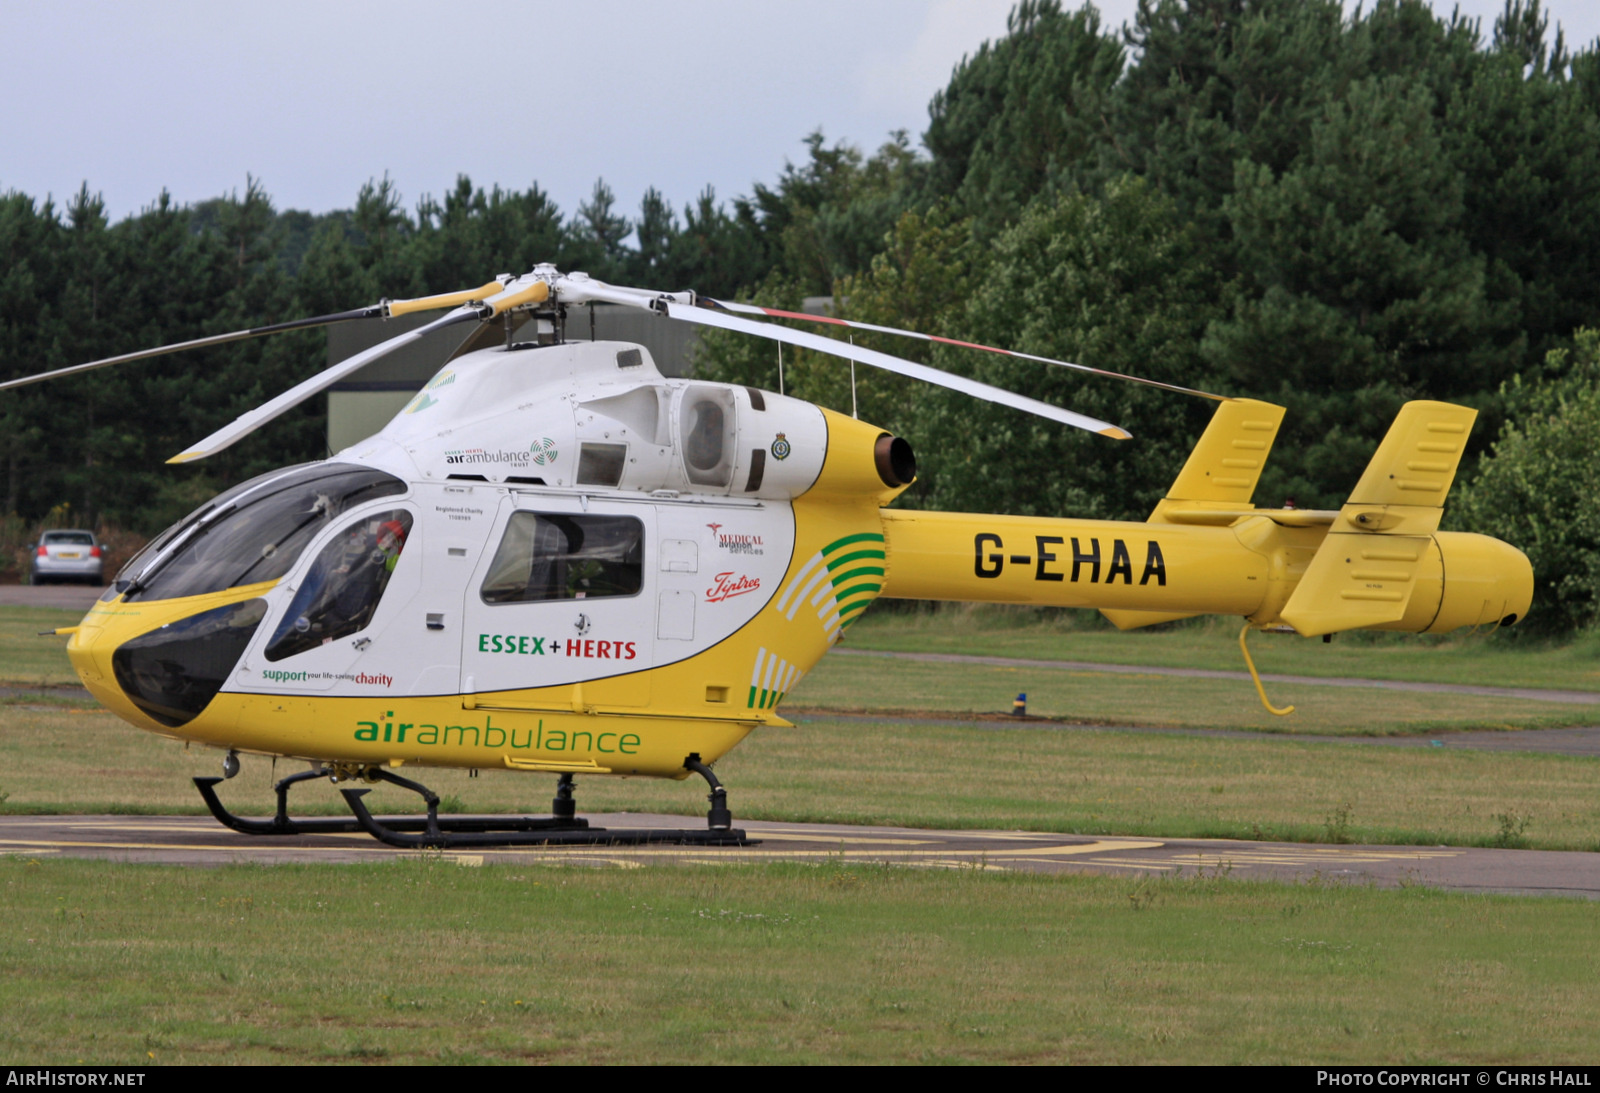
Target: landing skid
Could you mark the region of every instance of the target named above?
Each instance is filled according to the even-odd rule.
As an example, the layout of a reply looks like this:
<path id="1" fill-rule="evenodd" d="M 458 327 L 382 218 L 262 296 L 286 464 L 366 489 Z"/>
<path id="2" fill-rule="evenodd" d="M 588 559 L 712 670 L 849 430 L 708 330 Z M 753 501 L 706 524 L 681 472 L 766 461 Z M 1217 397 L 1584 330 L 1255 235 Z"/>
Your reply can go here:
<path id="1" fill-rule="evenodd" d="M 420 794 L 427 806 L 426 816 L 374 817 L 363 803 L 368 789 L 340 790 L 354 818 L 290 819 L 287 807 L 288 790 L 298 782 L 334 776 L 333 768 L 322 767 L 293 774 L 276 783 L 277 811 L 271 820 L 249 819 L 232 814 L 221 802 L 214 787 L 224 779 L 217 777 L 195 777 L 193 781 L 214 818 L 240 834 L 273 836 L 364 832 L 388 845 L 410 849 L 435 849 L 564 845 L 632 845 L 661 844 L 707 846 L 754 846 L 743 830 L 732 828 L 725 789 L 696 753 L 685 759 L 684 767 L 705 777 L 710 787 L 708 825 L 706 829 L 598 828 L 575 816 L 572 775 L 561 775 L 550 817 L 507 816 L 439 817 L 439 797 L 425 786 L 383 768 L 369 768 L 362 773 L 369 780 L 382 780 Z"/>

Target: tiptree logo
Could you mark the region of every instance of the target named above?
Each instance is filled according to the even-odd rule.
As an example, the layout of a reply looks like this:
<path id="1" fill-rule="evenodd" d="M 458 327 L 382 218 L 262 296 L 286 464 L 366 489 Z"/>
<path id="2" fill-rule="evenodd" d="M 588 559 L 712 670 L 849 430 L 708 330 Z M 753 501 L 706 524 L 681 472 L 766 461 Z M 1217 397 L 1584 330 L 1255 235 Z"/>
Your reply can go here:
<path id="1" fill-rule="evenodd" d="M 884 535 L 877 533 L 860 533 L 835 540 L 813 555 L 787 584 L 773 606 L 791 622 L 801 609 L 814 610 L 830 642 L 837 641 L 843 630 L 860 615 L 881 590 L 886 560 Z"/>

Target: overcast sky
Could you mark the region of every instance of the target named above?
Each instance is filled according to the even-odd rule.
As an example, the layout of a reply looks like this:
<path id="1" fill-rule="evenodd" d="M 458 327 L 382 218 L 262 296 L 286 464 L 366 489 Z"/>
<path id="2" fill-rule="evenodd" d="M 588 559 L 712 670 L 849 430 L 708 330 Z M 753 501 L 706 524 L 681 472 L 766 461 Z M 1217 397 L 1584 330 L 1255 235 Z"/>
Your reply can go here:
<path id="1" fill-rule="evenodd" d="M 165 188 L 182 204 L 244 188 L 247 172 L 260 178 L 277 207 L 320 211 L 351 206 L 363 181 L 389 173 L 409 207 L 424 193 L 441 194 L 463 172 L 479 184 L 524 189 L 535 180 L 570 214 L 603 176 L 629 214 L 652 184 L 679 208 L 710 183 L 725 200 L 773 179 L 814 128 L 872 149 L 901 127 L 916 139 L 926 126 L 928 101 L 963 55 L 1002 33 L 1013 0 L 679 0 L 673 4 L 634 0 L 524 0 L 479 7 L 398 0 L 278 0 L 270 4 L 207 0 L 26 4 L 10 0 L 0 25 L 0 188 L 63 201 L 84 182 L 104 196 L 113 219 L 135 213 Z M 1556 0 L 1547 6 L 1575 45 L 1600 36 L 1600 4 Z M 1464 14 L 1483 17 L 1486 37 L 1501 0 L 1462 0 Z M 1131 18 L 1135 0 L 1108 0 L 1099 7 L 1108 26 Z"/>

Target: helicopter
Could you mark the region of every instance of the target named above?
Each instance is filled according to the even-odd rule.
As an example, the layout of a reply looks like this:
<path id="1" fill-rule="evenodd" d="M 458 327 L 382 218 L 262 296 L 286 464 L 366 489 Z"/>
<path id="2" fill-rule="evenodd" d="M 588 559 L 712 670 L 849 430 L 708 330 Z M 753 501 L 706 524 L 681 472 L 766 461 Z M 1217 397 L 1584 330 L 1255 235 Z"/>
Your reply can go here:
<path id="1" fill-rule="evenodd" d="M 1263 705 L 1275 714 L 1245 644 L 1252 628 L 1324 637 L 1354 628 L 1425 632 L 1515 624 L 1532 602 L 1532 567 L 1516 547 L 1482 535 L 1437 530 L 1476 411 L 1438 401 L 1407 402 L 1340 510 L 1258 509 L 1250 502 L 1285 409 L 970 342 L 951 343 L 1213 399 L 1213 417 L 1165 496 L 1144 523 L 889 509 L 917 475 L 911 443 L 857 419 L 770 390 L 663 375 L 643 345 L 566 338 L 567 308 L 602 302 L 787 343 L 906 375 L 1121 441 L 1130 435 L 1118 425 L 770 319 L 801 320 L 940 342 L 927 334 L 680 293 L 623 287 L 541 265 L 469 290 L 377 305 L 140 351 L 0 384 L 1 389 L 128 361 L 287 330 L 441 310 L 446 314 L 340 362 L 244 415 L 170 460 L 183 463 L 216 453 L 349 374 L 438 328 L 476 322 L 478 328 L 382 431 L 321 461 L 278 470 L 228 489 L 156 537 L 119 574 L 71 635 L 66 650 L 81 681 L 103 705 L 139 729 L 224 750 L 223 776 L 193 780 L 217 820 L 252 836 L 361 830 L 397 847 L 653 842 L 745 844 L 712 765 L 757 727 L 785 725 L 781 702 L 878 597 L 1096 608 L 1122 630 L 1211 613 L 1242 617 L 1239 644 Z M 605 830 L 575 815 L 576 775 L 706 779 L 710 805 L 704 830 Z M 437 794 L 398 771 L 428 766 L 532 772 L 558 778 L 550 816 L 440 817 Z M 322 777 L 336 784 L 388 782 L 420 794 L 426 815 L 375 818 L 360 787 L 341 789 L 352 818 L 291 818 L 289 788 Z M 239 771 L 241 753 L 310 762 L 276 784 L 277 814 L 255 820 L 230 813 L 215 788 Z"/>

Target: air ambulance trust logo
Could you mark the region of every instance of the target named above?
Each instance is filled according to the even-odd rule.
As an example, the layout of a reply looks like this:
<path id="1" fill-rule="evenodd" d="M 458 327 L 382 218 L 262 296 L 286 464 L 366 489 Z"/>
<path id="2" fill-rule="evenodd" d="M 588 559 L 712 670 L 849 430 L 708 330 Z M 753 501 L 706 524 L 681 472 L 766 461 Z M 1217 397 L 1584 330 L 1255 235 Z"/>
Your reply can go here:
<path id="1" fill-rule="evenodd" d="M 558 454 L 555 443 L 551 438 L 545 437 L 532 442 L 530 449 L 533 461 L 536 465 L 543 466 L 554 463 Z"/>
<path id="2" fill-rule="evenodd" d="M 791 454 L 792 448 L 784 433 L 779 432 L 770 449 L 774 458 L 779 461 L 783 461 Z"/>
<path id="3" fill-rule="evenodd" d="M 473 447 L 458 449 L 446 449 L 445 454 L 446 464 L 504 464 L 513 467 L 527 467 L 531 453 L 521 451 Z"/>

